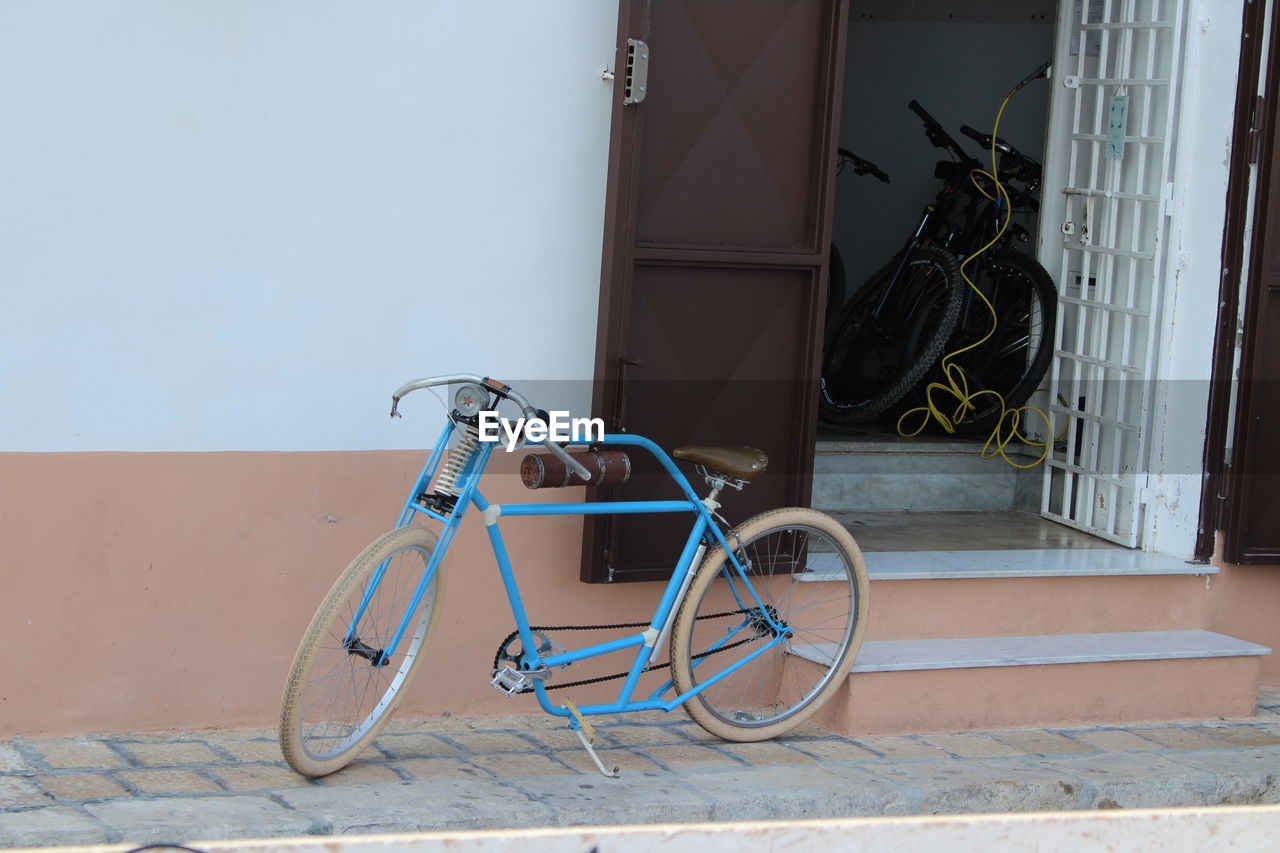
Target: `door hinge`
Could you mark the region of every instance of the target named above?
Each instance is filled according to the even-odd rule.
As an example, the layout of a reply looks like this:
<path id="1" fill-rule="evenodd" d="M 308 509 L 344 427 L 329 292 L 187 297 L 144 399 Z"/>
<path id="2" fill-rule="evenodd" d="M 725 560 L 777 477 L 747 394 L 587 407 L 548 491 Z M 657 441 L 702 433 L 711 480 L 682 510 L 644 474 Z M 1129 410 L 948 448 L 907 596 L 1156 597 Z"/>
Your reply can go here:
<path id="1" fill-rule="evenodd" d="M 1232 477 L 1232 471 L 1229 456 L 1216 475 L 1216 493 L 1213 500 L 1209 521 L 1210 531 L 1214 532 L 1224 529 L 1226 517 L 1230 501 Z"/>
<path id="2" fill-rule="evenodd" d="M 647 83 L 649 59 L 649 47 L 644 41 L 636 39 L 628 39 L 623 95 L 623 105 L 632 105 L 642 102 L 647 94 Z"/>
<path id="3" fill-rule="evenodd" d="M 1261 145 L 1263 135 L 1262 128 L 1262 120 L 1265 110 L 1265 99 L 1261 96 L 1256 96 L 1249 121 L 1246 146 L 1247 156 L 1247 164 L 1256 165 L 1259 161 Z"/>

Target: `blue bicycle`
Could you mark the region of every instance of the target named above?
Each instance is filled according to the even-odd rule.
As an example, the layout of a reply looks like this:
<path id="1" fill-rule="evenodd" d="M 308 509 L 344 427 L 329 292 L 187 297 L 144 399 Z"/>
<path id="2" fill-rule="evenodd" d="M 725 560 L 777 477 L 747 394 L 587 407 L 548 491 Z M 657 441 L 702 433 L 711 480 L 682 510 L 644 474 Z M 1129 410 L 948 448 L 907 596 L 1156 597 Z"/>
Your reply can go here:
<path id="1" fill-rule="evenodd" d="M 544 711 L 567 720 L 602 772 L 610 776 L 592 750 L 587 715 L 684 708 L 711 734 L 733 741 L 758 741 L 778 736 L 808 720 L 843 683 L 861 644 L 867 620 L 868 580 L 862 554 L 848 531 L 829 516 L 808 508 L 773 509 L 732 528 L 720 518 L 718 497 L 725 488 L 741 489 L 768 466 L 764 453 L 753 448 L 682 447 L 671 455 L 695 465 L 711 491 L 700 499 L 670 456 L 649 439 L 629 434 L 604 435 L 573 454 L 549 437 L 540 443 L 547 452 L 526 456 L 521 476 L 529 487 L 620 483 L 630 474 L 628 450 L 650 453 L 679 489 L 681 499 L 587 503 L 492 504 L 478 488 L 496 442 L 482 440 L 482 420 L 493 415 L 504 400 L 514 403 L 530 424 L 547 416 L 507 384 L 481 376 L 455 375 L 412 380 L 393 393 L 392 416 L 407 393 L 432 386 L 452 386 L 453 409 L 404 506 L 396 528 L 371 543 L 343 572 L 311 621 L 295 657 L 284 691 L 279 732 L 283 756 L 299 774 L 324 776 L 345 766 L 378 735 L 407 689 L 424 656 L 440 614 L 444 558 L 467 511 L 473 506 L 484 523 L 517 629 L 497 649 L 491 684 L 506 694 L 532 693 Z M 653 617 L 628 636 L 574 650 L 564 648 L 527 617 L 498 521 L 503 517 L 611 513 L 689 513 L 692 526 Z M 573 662 L 630 650 L 630 662 L 615 702 L 580 706 L 552 701 L 549 692 L 594 681 L 557 683 L 553 677 Z M 637 691 L 642 675 L 658 671 L 663 682 L 651 690 Z M 531 447 L 534 431 L 523 433 Z"/>

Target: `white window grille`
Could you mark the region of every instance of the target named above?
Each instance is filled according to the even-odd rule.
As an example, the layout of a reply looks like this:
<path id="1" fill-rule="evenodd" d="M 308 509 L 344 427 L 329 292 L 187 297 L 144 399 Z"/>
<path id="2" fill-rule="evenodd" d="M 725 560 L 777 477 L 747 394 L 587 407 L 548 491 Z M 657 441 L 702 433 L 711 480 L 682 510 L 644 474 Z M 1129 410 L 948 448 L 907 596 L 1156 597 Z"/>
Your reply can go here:
<path id="1" fill-rule="evenodd" d="M 1078 0 L 1063 2 L 1051 84 L 1057 87 L 1052 98 L 1039 258 L 1055 278 L 1059 291 L 1055 354 L 1047 381 L 1054 448 L 1045 465 L 1042 511 L 1045 517 L 1131 547 L 1140 546 L 1149 451 L 1148 438 L 1153 384 L 1160 375 L 1155 361 L 1166 266 L 1164 238 L 1172 187 L 1171 167 L 1186 0 Z"/>

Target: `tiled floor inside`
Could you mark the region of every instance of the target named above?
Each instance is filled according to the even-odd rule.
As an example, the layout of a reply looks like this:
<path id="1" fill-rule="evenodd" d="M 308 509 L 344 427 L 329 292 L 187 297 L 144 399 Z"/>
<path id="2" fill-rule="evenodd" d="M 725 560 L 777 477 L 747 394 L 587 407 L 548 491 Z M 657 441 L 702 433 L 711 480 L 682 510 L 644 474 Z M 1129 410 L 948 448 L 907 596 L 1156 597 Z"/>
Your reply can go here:
<path id="1" fill-rule="evenodd" d="M 864 552 L 891 551 L 943 551 L 1120 548 L 1113 544 L 1045 519 L 1035 514 L 1022 512 L 944 511 L 833 511 L 833 515 L 850 531 Z"/>

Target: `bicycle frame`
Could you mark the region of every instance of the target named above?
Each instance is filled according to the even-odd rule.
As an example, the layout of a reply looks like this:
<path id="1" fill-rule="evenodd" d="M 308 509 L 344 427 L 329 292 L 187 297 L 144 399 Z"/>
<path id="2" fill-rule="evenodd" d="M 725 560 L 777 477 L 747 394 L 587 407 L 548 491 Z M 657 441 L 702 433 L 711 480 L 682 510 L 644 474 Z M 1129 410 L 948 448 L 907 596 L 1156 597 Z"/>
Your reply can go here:
<path id="1" fill-rule="evenodd" d="M 683 500 L 582 503 L 492 504 L 477 487 L 496 444 L 484 442 L 459 477 L 459 496 L 451 512 L 445 516 L 416 500 L 429 488 L 456 426 L 451 419 L 438 439 L 403 508 L 396 526 L 410 525 L 421 514 L 445 525 L 395 635 L 378 662 L 385 662 L 394 653 L 442 561 L 470 505 L 481 513 L 524 652 L 519 663 L 521 672 L 533 672 L 633 648 L 636 652 L 615 702 L 578 707 L 578 712 L 585 715 L 650 710 L 670 711 L 755 658 L 789 639 L 792 633 L 767 610 L 746 575 L 746 571 L 715 522 L 710 511 L 669 456 L 656 443 L 639 435 L 607 434 L 599 444 L 640 448 L 653 455 L 683 492 Z M 502 517 L 654 513 L 689 512 L 694 516 L 693 526 L 647 630 L 640 633 L 562 653 L 541 657 L 524 606 L 516 576 L 506 549 L 498 521 Z M 756 630 L 749 626 L 767 620 L 774 636 L 764 644 L 684 694 L 663 699 L 674 687 L 669 679 L 646 698 L 634 698 L 638 680 L 647 667 L 659 638 L 666 635 L 681 593 L 696 570 L 705 545 L 723 547 L 742 589 L 729 580 L 739 607 L 754 612 L 744 613 L 742 624 L 722 638 L 712 649 L 725 645 L 742 630 Z M 533 677 L 533 690 L 543 710 L 556 716 L 571 717 L 569 709 L 552 705 L 541 677 Z M 386 567 L 379 566 L 348 628 L 347 639 L 355 637 L 357 625 Z"/>

